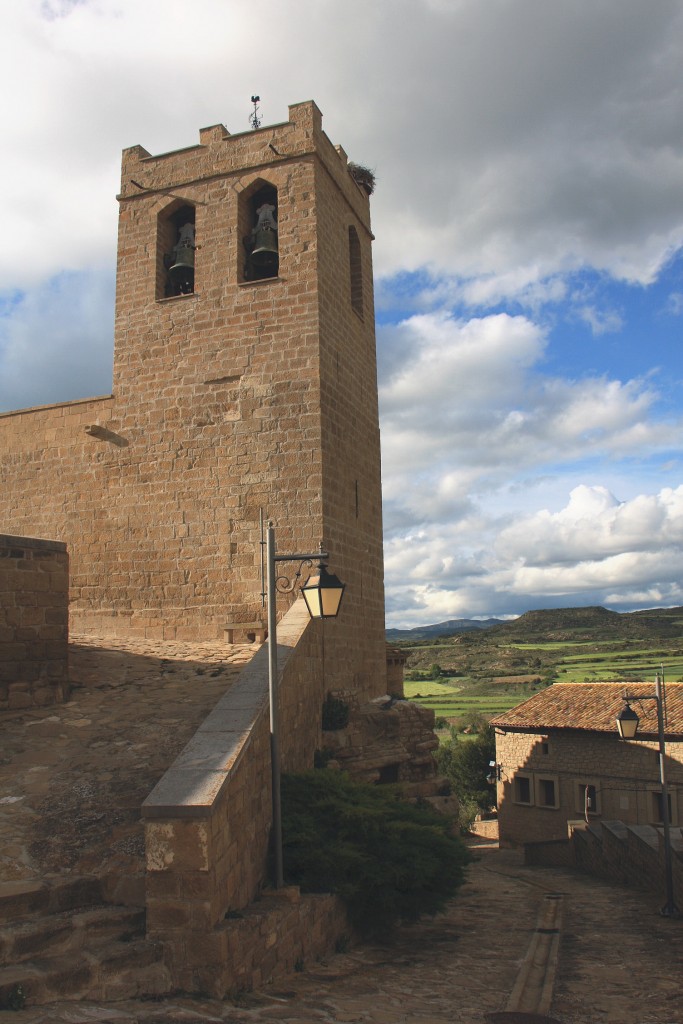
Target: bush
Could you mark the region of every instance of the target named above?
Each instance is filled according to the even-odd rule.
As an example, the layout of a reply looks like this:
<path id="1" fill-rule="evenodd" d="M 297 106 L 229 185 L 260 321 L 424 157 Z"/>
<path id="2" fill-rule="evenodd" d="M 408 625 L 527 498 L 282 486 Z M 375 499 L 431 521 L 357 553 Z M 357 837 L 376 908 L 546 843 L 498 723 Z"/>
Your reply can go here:
<path id="1" fill-rule="evenodd" d="M 469 833 L 480 809 L 476 801 L 465 798 L 459 800 L 458 817 L 458 826 L 461 834 L 465 834 Z"/>
<path id="2" fill-rule="evenodd" d="M 347 703 L 340 699 L 328 694 L 322 706 L 322 731 L 335 731 L 343 729 L 348 725 L 350 711 Z"/>
<path id="3" fill-rule="evenodd" d="M 306 892 L 336 892 L 345 903 L 351 924 L 364 936 L 375 937 L 385 935 L 398 921 L 414 921 L 424 914 L 434 914 L 443 909 L 464 881 L 464 869 L 470 856 L 459 837 L 453 833 L 452 821 L 427 806 L 406 803 L 396 788 L 356 783 L 339 773 L 323 770 L 282 776 L 284 870 L 288 882 L 299 885 Z"/>
<path id="4" fill-rule="evenodd" d="M 487 725 L 472 741 L 448 740 L 436 752 L 437 767 L 451 781 L 454 790 L 460 801 L 465 803 L 474 802 L 481 811 L 487 811 L 496 804 L 496 786 L 486 781 L 491 771 L 490 762 L 495 760 L 495 735 L 491 726 Z"/>

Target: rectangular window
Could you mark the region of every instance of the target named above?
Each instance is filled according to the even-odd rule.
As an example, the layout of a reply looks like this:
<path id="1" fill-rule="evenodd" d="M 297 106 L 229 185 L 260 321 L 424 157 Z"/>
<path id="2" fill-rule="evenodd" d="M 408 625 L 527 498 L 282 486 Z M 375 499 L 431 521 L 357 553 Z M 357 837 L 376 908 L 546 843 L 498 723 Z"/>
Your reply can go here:
<path id="1" fill-rule="evenodd" d="M 544 778 L 540 777 L 536 779 L 537 802 L 538 806 L 549 808 L 558 808 L 558 786 L 556 778 Z"/>
<path id="2" fill-rule="evenodd" d="M 599 814 L 600 812 L 598 795 L 598 791 L 595 785 L 585 782 L 578 782 L 577 787 L 576 810 L 583 815 L 587 814 Z"/>
<path id="3" fill-rule="evenodd" d="M 532 802 L 532 795 L 531 778 L 528 776 L 516 775 L 514 779 L 514 802 L 517 803 L 530 805 Z"/>
<path id="4" fill-rule="evenodd" d="M 654 822 L 658 824 L 663 822 L 663 807 L 662 792 L 652 792 L 652 810 Z M 671 795 L 669 792 L 667 801 L 669 816 L 669 822 L 672 823 L 672 808 Z"/>

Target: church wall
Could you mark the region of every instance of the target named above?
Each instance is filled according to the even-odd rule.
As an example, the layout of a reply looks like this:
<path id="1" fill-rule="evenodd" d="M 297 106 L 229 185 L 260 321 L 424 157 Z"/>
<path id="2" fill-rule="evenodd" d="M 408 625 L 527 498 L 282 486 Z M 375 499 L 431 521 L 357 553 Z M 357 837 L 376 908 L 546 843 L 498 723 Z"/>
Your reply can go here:
<path id="1" fill-rule="evenodd" d="M 220 125 L 200 131 L 200 145 L 154 157 L 138 146 L 123 152 L 118 261 L 113 394 L 110 398 L 0 416 L 0 530 L 65 541 L 72 557 L 71 629 L 164 638 L 222 637 L 225 622 L 262 619 L 259 514 L 274 520 L 278 551 L 316 551 L 321 540 L 330 552 L 330 566 L 348 585 L 340 620 L 326 628 L 326 680 L 329 689 L 356 684 L 361 698 L 385 691 L 380 478 L 368 198 L 349 176 L 345 155 L 329 143 L 313 102 L 290 107 L 290 121 L 233 137 Z M 277 189 L 280 263 L 277 278 L 244 282 L 241 202 L 263 182 Z M 184 203 L 194 209 L 196 238 L 194 292 L 159 298 L 159 225 Z M 361 244 L 364 303 L 362 320 L 350 305 L 349 226 L 354 226 Z M 292 599 L 278 598 L 281 612 Z"/>

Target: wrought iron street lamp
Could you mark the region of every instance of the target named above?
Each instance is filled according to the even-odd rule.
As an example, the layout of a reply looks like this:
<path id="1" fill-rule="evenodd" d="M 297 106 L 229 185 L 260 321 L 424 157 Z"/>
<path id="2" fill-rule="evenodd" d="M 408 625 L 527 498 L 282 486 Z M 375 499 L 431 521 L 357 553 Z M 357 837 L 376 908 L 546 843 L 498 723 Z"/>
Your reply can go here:
<path id="1" fill-rule="evenodd" d="M 266 539 L 269 687 L 273 836 L 273 843 L 275 866 L 275 887 L 280 889 L 284 885 L 281 802 L 281 780 L 279 734 L 279 707 L 277 650 L 276 594 L 293 592 L 301 575 L 303 566 L 313 566 L 314 561 L 318 561 L 318 566 L 301 589 L 311 618 L 327 618 L 336 617 L 339 611 L 345 587 L 334 574 L 329 573 L 323 560 L 329 556 L 322 549 L 316 554 L 277 554 L 273 523 L 268 523 Z M 292 579 L 275 574 L 277 563 L 299 561 L 299 566 Z"/>
<path id="2" fill-rule="evenodd" d="M 672 859 L 669 804 L 665 760 L 666 755 L 664 721 L 663 678 L 657 673 L 655 681 L 655 694 L 624 695 L 625 707 L 615 716 L 620 737 L 625 740 L 631 740 L 636 737 L 640 719 L 631 706 L 632 702 L 651 700 L 656 702 L 658 730 L 660 778 L 661 786 L 662 819 L 664 838 L 665 871 L 666 891 L 666 903 L 661 909 L 662 916 L 679 917 L 679 911 L 674 901 Z"/>

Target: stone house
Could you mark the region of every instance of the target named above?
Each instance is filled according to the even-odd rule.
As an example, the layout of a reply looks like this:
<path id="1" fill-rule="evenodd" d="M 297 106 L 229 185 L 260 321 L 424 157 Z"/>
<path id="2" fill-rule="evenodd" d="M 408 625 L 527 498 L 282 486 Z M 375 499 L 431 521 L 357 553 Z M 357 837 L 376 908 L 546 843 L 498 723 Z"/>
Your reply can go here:
<path id="1" fill-rule="evenodd" d="M 632 703 L 641 720 L 636 740 L 621 741 L 616 728 L 616 716 L 624 706 L 624 693 L 654 695 L 654 683 L 554 684 L 491 721 L 495 729 L 498 818 L 501 843 L 511 845 L 566 839 L 569 822 L 583 819 L 589 823 L 620 821 L 627 826 L 659 825 L 662 819 L 656 707 L 652 700 Z M 671 683 L 666 685 L 666 766 L 671 825 L 676 826 L 683 822 L 683 684 Z"/>

